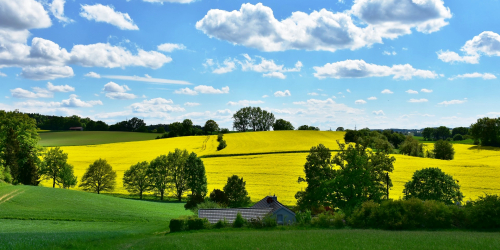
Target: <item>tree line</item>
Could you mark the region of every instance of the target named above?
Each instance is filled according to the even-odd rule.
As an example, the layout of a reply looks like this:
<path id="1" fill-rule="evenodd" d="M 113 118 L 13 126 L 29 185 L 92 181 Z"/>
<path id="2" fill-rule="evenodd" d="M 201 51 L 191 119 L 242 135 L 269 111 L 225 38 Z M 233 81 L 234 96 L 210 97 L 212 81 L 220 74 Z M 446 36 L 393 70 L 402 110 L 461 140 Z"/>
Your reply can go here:
<path id="1" fill-rule="evenodd" d="M 263 110 L 259 107 L 244 107 L 239 110 L 233 114 L 233 128 L 237 131 L 241 132 L 252 131 L 270 131 L 271 127 L 274 131 L 287 130 L 295 130 L 294 126 L 290 122 L 283 119 L 277 119 L 276 121 L 274 114 L 265 110 Z M 317 127 L 305 125 L 301 125 L 297 130 L 314 130 L 318 131 L 321 130 Z"/>

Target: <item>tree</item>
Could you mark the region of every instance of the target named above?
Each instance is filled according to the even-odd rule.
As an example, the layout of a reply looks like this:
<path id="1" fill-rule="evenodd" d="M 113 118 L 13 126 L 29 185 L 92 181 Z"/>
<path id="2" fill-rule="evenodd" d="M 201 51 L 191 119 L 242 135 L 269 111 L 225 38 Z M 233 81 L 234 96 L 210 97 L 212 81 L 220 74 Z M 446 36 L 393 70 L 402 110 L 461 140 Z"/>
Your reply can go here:
<path id="1" fill-rule="evenodd" d="M 478 119 L 476 123 L 471 124 L 470 133 L 475 140 L 479 140 L 482 146 L 500 146 L 500 118 L 495 118 L 497 119 L 491 118 L 486 117 Z"/>
<path id="2" fill-rule="evenodd" d="M 223 190 L 227 197 L 228 201 L 228 206 L 234 208 L 239 207 L 243 207 L 247 206 L 250 202 L 250 198 L 246 189 L 246 182 L 242 180 L 244 178 L 240 178 L 236 175 L 234 175 L 230 177 L 229 176 L 227 182 L 223 189 Z"/>
<path id="3" fill-rule="evenodd" d="M 178 122 L 174 122 L 169 125 L 170 132 L 169 133 L 169 137 L 173 137 L 182 136 L 183 131 L 183 127 L 182 123 Z"/>
<path id="4" fill-rule="evenodd" d="M 197 156 L 193 151 L 189 156 L 186 161 L 186 165 L 185 169 L 187 180 L 186 186 L 190 190 L 192 194 L 198 194 L 205 197 L 207 193 L 207 181 L 205 167 L 202 159 Z"/>
<path id="5" fill-rule="evenodd" d="M 424 140 L 429 141 L 433 139 L 435 133 L 435 129 L 433 128 L 428 127 L 423 130 L 422 135 L 424 138 Z"/>
<path id="6" fill-rule="evenodd" d="M 94 163 L 90 164 L 81 180 L 79 187 L 86 191 L 96 192 L 98 194 L 103 191 L 113 191 L 115 187 L 116 181 L 116 172 L 112 169 L 111 165 L 109 165 L 105 159 L 97 159 Z"/>
<path id="7" fill-rule="evenodd" d="M 37 132 L 36 121 L 25 114 L 23 114 L 16 110 L 11 112 L 0 111 L 0 161 L 10 172 L 13 184 L 38 185 L 39 181 L 39 177 L 38 168 L 41 163 L 39 157 L 42 149 L 38 144 L 40 138 Z"/>
<path id="8" fill-rule="evenodd" d="M 274 131 L 285 130 L 293 130 L 295 129 L 292 124 L 288 121 L 282 119 L 278 119 L 273 125 L 273 129 Z"/>
<path id="9" fill-rule="evenodd" d="M 165 128 L 162 126 L 161 126 L 157 128 L 157 133 L 159 133 L 164 134 L 165 132 Z"/>
<path id="10" fill-rule="evenodd" d="M 210 199 L 211 201 L 223 206 L 225 206 L 229 203 L 228 198 L 224 191 L 223 191 L 219 189 L 214 189 L 210 194 Z"/>
<path id="11" fill-rule="evenodd" d="M 448 160 L 452 160 L 454 157 L 455 152 L 453 146 L 450 141 L 442 140 L 438 140 L 434 145 L 433 153 L 435 158 L 437 159 Z"/>
<path id="12" fill-rule="evenodd" d="M 204 128 L 205 132 L 212 134 L 214 133 L 212 132 L 219 131 L 219 127 L 217 123 L 213 120 L 208 120 L 205 124 Z"/>
<path id="13" fill-rule="evenodd" d="M 136 117 L 131 118 L 133 119 L 128 120 L 127 125 L 128 131 L 138 131 L 141 127 L 145 127 L 146 125 L 147 124 L 143 120 Z"/>
<path id="14" fill-rule="evenodd" d="M 401 144 L 399 149 L 401 154 L 411 156 L 420 157 L 424 157 L 424 144 L 419 142 L 419 141 L 412 136 L 407 136 L 404 142 Z"/>
<path id="15" fill-rule="evenodd" d="M 259 107 L 246 107 L 237 111 L 233 116 L 234 121 L 233 122 L 233 128 L 241 132 L 244 132 L 250 129 L 254 131 L 268 131 L 275 122 L 275 118 L 273 114 L 264 110 Z"/>
<path id="16" fill-rule="evenodd" d="M 379 201 L 388 197 L 389 188 L 393 185 L 389 175 L 393 170 L 394 157 L 390 157 L 384 152 L 374 152 L 366 150 L 361 144 L 347 145 L 339 143 L 340 152 L 330 159 L 329 149 L 320 144 L 318 147 L 313 147 L 307 159 L 304 171 L 306 175 L 306 179 L 299 178 L 299 182 L 307 182 L 308 185 L 305 191 L 298 192 L 296 195 L 299 207 L 304 208 L 312 207 L 317 208 L 322 206 L 337 207 L 348 213 L 363 202 L 369 200 Z"/>
<path id="17" fill-rule="evenodd" d="M 234 121 L 233 122 L 233 128 L 237 130 L 237 131 L 244 132 L 248 130 L 250 123 L 251 114 L 250 113 L 252 109 L 251 107 L 244 107 L 237 111 L 233 116 Z"/>
<path id="18" fill-rule="evenodd" d="M 455 134 L 453 137 L 453 141 L 460 141 L 464 140 L 464 137 L 460 134 Z"/>
<path id="19" fill-rule="evenodd" d="M 156 191 L 157 194 L 160 194 L 160 200 L 163 200 L 164 198 L 165 191 L 168 187 L 171 179 L 168 166 L 168 159 L 166 155 L 160 155 L 151 161 L 148 168 L 147 172 L 150 182 L 151 188 Z"/>
<path id="20" fill-rule="evenodd" d="M 68 189 L 73 187 L 76 186 L 76 185 L 78 181 L 77 176 L 74 175 L 74 168 L 73 166 L 69 164 L 65 164 L 60 171 L 58 175 L 59 182 L 58 185 L 63 188 Z"/>
<path id="21" fill-rule="evenodd" d="M 344 131 L 344 128 L 343 127 L 339 127 L 335 130 L 338 131 Z"/>
<path id="22" fill-rule="evenodd" d="M 458 185 L 458 181 L 454 180 L 453 177 L 443 172 L 438 168 L 426 168 L 421 170 L 417 170 L 410 181 L 406 183 L 403 193 L 405 199 L 416 198 L 423 200 L 434 200 L 441 201 L 447 204 L 454 204 L 462 201 L 463 195 L 460 191 L 460 186 Z"/>
<path id="23" fill-rule="evenodd" d="M 128 192 L 133 193 L 139 194 L 141 200 L 143 198 L 143 194 L 151 189 L 150 183 L 150 179 L 148 173 L 149 163 L 145 161 L 143 162 L 138 162 L 137 164 L 133 165 L 127 170 L 125 172 L 123 178 L 123 184 L 125 188 Z"/>
<path id="24" fill-rule="evenodd" d="M 435 131 L 435 139 L 437 140 L 441 139 L 442 140 L 446 140 L 446 139 L 451 137 L 450 129 L 444 126 L 439 126 Z"/>
<path id="25" fill-rule="evenodd" d="M 41 175 L 47 179 L 52 179 L 53 184 L 53 188 L 55 188 L 55 185 L 61 183 L 61 179 L 59 177 L 61 172 L 67 163 L 68 155 L 62 151 L 59 147 L 55 147 L 48 150 L 44 157 L 44 162 L 43 166 L 41 170 Z"/>
<path id="26" fill-rule="evenodd" d="M 182 135 L 184 136 L 188 136 L 192 135 L 193 123 L 190 119 L 185 119 L 184 121 L 183 119 L 182 126 L 183 130 Z"/>
<path id="27" fill-rule="evenodd" d="M 187 182 L 188 180 L 186 173 L 186 162 L 189 156 L 188 151 L 186 150 L 181 150 L 176 148 L 174 152 L 170 152 L 167 156 L 167 167 L 170 174 L 170 189 L 172 189 L 176 198 L 181 201 L 182 194 L 188 190 Z"/>
<path id="28" fill-rule="evenodd" d="M 317 131 L 321 130 L 317 127 L 305 125 L 303 125 L 297 128 L 299 129 L 296 130 L 313 130 Z"/>
<path id="29" fill-rule="evenodd" d="M 469 128 L 463 127 L 457 127 L 452 129 L 452 134 L 451 136 L 453 137 L 458 134 L 462 135 L 462 136 L 470 134 L 469 133 Z"/>

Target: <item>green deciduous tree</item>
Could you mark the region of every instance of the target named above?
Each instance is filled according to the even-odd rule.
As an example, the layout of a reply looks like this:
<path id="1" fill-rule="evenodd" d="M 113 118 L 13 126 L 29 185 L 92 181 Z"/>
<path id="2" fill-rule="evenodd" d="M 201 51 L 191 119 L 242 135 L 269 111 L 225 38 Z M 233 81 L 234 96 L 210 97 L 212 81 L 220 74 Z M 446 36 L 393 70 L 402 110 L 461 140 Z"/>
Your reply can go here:
<path id="1" fill-rule="evenodd" d="M 401 154 L 411 156 L 420 157 L 424 157 L 425 155 L 424 148 L 424 144 L 419 142 L 419 141 L 412 136 L 407 136 L 404 142 L 401 144 L 399 149 Z"/>
<path id="2" fill-rule="evenodd" d="M 34 185 L 38 185 L 39 181 L 39 166 L 41 163 L 39 157 L 42 150 L 38 143 L 40 138 L 37 132 L 36 121 L 28 116 L 17 111 L 8 112 L 0 111 L 0 158 L 5 168 L 10 170 L 10 175 L 14 184 Z"/>
<path id="3" fill-rule="evenodd" d="M 143 198 L 143 194 L 151 190 L 150 179 L 148 173 L 149 163 L 145 161 L 143 162 L 138 162 L 137 164 L 133 165 L 127 170 L 125 172 L 123 178 L 123 184 L 126 190 L 131 193 L 139 194 L 141 200 Z"/>
<path id="4" fill-rule="evenodd" d="M 165 192 L 169 186 L 170 180 L 171 182 L 171 177 L 169 171 L 168 163 L 168 159 L 166 155 L 160 155 L 151 161 L 148 168 L 147 173 L 149 177 L 151 186 L 156 193 L 160 195 L 160 200 L 163 200 Z"/>
<path id="5" fill-rule="evenodd" d="M 85 173 L 80 182 L 79 187 L 86 191 L 96 192 L 98 194 L 103 191 L 113 191 L 115 187 L 116 181 L 116 172 L 112 169 L 111 165 L 107 163 L 106 159 L 98 159 L 88 167 Z"/>
<path id="6" fill-rule="evenodd" d="M 446 160 L 453 160 L 455 152 L 453 146 L 454 145 L 450 142 L 445 140 L 438 140 L 434 145 L 433 153 L 435 158 L 437 159 Z"/>
<path id="7" fill-rule="evenodd" d="M 170 173 L 170 183 L 169 187 L 173 192 L 175 197 L 180 201 L 183 194 L 189 189 L 187 185 L 188 180 L 186 172 L 186 162 L 189 156 L 188 150 L 175 149 L 175 152 L 170 152 L 167 156 L 167 161 L 168 173 Z"/>
<path id="8" fill-rule="evenodd" d="M 228 204 L 228 200 L 227 196 L 224 191 L 223 191 L 219 189 L 214 189 L 210 194 L 209 198 L 210 198 L 211 201 L 216 203 L 222 206 L 226 206 Z"/>
<path id="9" fill-rule="evenodd" d="M 67 153 L 64 153 L 59 147 L 55 147 L 48 150 L 45 154 L 42 167 L 40 172 L 42 176 L 46 179 L 52 180 L 53 188 L 55 188 L 55 185 L 61 183 L 61 179 L 59 177 L 61 172 L 66 165 L 68 157 Z"/>
<path id="10" fill-rule="evenodd" d="M 478 119 L 476 123 L 472 124 L 470 129 L 470 133 L 475 140 L 479 140 L 482 146 L 500 146 L 500 118 L 490 118 L 486 117 Z"/>
<path id="11" fill-rule="evenodd" d="M 317 127 L 305 125 L 301 125 L 303 126 L 300 126 L 296 129 L 299 130 L 311 130 L 317 131 L 321 130 Z"/>
<path id="12" fill-rule="evenodd" d="M 213 120 L 208 120 L 205 124 L 204 129 L 206 133 L 214 134 L 213 133 L 213 132 L 218 131 L 219 131 L 219 127 L 217 123 Z"/>
<path id="13" fill-rule="evenodd" d="M 436 129 L 428 127 L 426 128 L 422 131 L 422 135 L 424 138 L 424 140 L 429 141 L 433 139 L 434 138 L 435 130 Z"/>
<path id="14" fill-rule="evenodd" d="M 338 131 L 344 131 L 344 127 L 339 127 L 335 130 Z"/>
<path id="15" fill-rule="evenodd" d="M 193 195 L 200 195 L 203 197 L 205 197 L 207 193 L 207 181 L 204 163 L 203 163 L 202 159 L 197 156 L 193 151 L 187 159 L 185 169 L 187 181 L 186 185 Z"/>
<path id="16" fill-rule="evenodd" d="M 179 122 L 174 122 L 169 125 L 169 131 L 170 129 L 169 136 L 170 137 L 182 136 L 183 132 L 183 124 Z"/>
<path id="17" fill-rule="evenodd" d="M 285 130 L 294 130 L 295 128 L 293 126 L 290 122 L 283 119 L 278 119 L 273 125 L 273 129 L 274 131 Z"/>
<path id="18" fill-rule="evenodd" d="M 223 190 L 227 197 L 228 201 L 228 206 L 233 208 L 238 207 L 243 207 L 247 206 L 250 202 L 250 198 L 246 189 L 246 182 L 242 179 L 244 178 L 240 178 L 236 175 L 234 175 L 230 177 L 229 176 L 227 182 L 223 189 Z"/>
<path id="19" fill-rule="evenodd" d="M 446 139 L 451 137 L 450 129 L 444 126 L 439 126 L 435 131 L 435 140 L 446 140 Z"/>
<path id="20" fill-rule="evenodd" d="M 193 122 L 189 119 L 185 119 L 184 121 L 183 119 L 182 126 L 183 130 L 182 135 L 184 136 L 188 136 L 192 135 L 193 126 Z"/>
<path id="21" fill-rule="evenodd" d="M 67 189 L 74 187 L 77 183 L 78 181 L 77 176 L 74 175 L 74 167 L 71 165 L 66 163 L 60 170 L 58 176 L 59 183 L 57 184 L 61 187 Z"/>
<path id="22" fill-rule="evenodd" d="M 438 168 L 426 168 L 421 170 L 417 170 L 410 181 L 406 183 L 403 193 L 405 199 L 416 198 L 423 200 L 435 200 L 444 202 L 447 204 L 454 204 L 462 201 L 463 197 L 462 193 L 460 191 L 460 186 L 458 185 L 458 181 L 454 180 L 453 177 L 443 172 Z"/>
<path id="23" fill-rule="evenodd" d="M 458 134 L 463 135 L 461 136 L 468 135 L 469 133 L 469 128 L 463 127 L 455 127 L 457 128 L 453 128 L 452 133 L 451 137 L 452 136 L 453 137 Z"/>
<path id="24" fill-rule="evenodd" d="M 275 122 L 275 118 L 273 114 L 264 110 L 259 107 L 244 107 L 236 112 L 233 116 L 234 121 L 233 122 L 233 128 L 241 132 L 244 132 L 251 129 L 253 131 L 269 131 L 271 127 Z"/>

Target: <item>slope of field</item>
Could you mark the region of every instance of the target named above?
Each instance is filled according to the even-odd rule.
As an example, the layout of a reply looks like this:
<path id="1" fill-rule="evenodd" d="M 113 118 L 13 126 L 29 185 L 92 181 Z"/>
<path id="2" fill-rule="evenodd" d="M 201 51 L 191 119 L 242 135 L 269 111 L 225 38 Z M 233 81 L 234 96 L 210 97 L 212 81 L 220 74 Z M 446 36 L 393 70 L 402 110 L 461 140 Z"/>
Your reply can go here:
<path id="1" fill-rule="evenodd" d="M 104 131 L 66 131 L 64 132 L 49 132 L 39 133 L 41 139 L 38 143 L 42 146 L 66 146 L 89 145 L 103 144 L 121 142 L 152 140 L 156 138 L 160 134 L 154 133 L 146 133 L 126 132 Z"/>
<path id="2" fill-rule="evenodd" d="M 337 140 L 343 143 L 344 141 L 344 132 L 328 131 L 267 131 L 263 132 L 232 133 L 224 135 L 224 139 L 227 143 L 227 147 L 221 151 L 217 151 L 214 155 L 236 155 L 262 153 L 287 152 L 308 152 L 312 146 L 316 146 L 321 143 L 332 150 L 337 150 L 338 148 Z"/>

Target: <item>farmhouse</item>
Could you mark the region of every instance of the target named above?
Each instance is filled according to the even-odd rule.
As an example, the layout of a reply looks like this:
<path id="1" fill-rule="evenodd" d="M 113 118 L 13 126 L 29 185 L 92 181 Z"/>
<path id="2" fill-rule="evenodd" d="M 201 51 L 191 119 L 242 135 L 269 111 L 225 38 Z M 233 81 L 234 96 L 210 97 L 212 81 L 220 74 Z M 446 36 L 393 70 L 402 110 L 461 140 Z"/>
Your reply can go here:
<path id="1" fill-rule="evenodd" d="M 242 208 L 220 209 L 202 209 L 198 210 L 198 218 L 206 218 L 210 223 L 214 224 L 221 220 L 226 219 L 230 224 L 234 221 L 238 213 L 240 213 L 244 219 L 248 220 L 252 219 L 263 218 L 268 215 L 273 216 L 276 218 L 278 224 L 282 225 L 286 224 L 290 224 L 295 222 L 295 213 L 279 202 L 278 201 L 276 196 L 267 196 L 253 206 L 249 208 Z"/>

